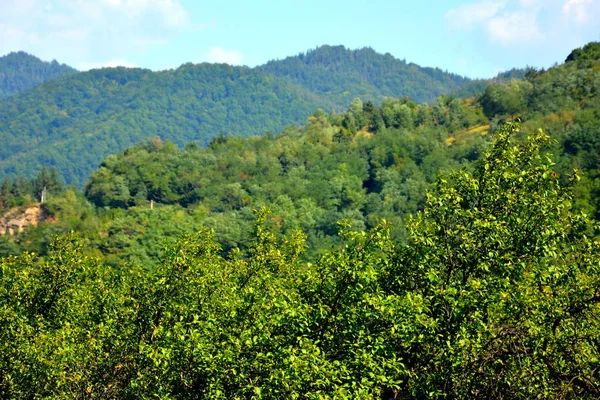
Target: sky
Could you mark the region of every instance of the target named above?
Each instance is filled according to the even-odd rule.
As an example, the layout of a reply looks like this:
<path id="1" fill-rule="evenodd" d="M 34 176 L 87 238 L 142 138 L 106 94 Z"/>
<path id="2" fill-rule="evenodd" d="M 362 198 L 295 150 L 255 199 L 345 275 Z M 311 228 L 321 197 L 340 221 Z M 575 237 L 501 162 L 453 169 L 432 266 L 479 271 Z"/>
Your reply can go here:
<path id="1" fill-rule="evenodd" d="M 398 58 L 424 66 L 436 67 L 473 78 L 487 78 L 514 67 L 546 68 L 563 61 L 571 50 L 592 41 L 600 41 L 600 0 L 414 0 L 410 1 L 394 0 L 289 0 L 215 1 L 193 0 L 0 0 L 0 55 L 22 50 L 48 61 L 53 59 L 82 70 L 117 65 L 158 70 L 176 68 L 183 63 L 216 62 L 253 66 L 295 55 L 322 45 L 343 45 L 352 49 L 368 46 L 381 53 L 389 53 Z"/>

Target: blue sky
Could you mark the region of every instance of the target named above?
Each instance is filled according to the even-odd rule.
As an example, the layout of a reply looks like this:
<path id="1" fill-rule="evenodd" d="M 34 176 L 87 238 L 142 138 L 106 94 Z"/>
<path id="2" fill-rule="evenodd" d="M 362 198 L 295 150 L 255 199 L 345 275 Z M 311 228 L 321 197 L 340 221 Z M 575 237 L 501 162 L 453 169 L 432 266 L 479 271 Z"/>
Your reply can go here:
<path id="1" fill-rule="evenodd" d="M 156 70 L 174 68 L 185 62 L 223 62 L 253 66 L 275 59 L 297 54 L 324 44 L 341 45 L 351 48 L 369 46 L 382 53 L 390 53 L 396 57 L 425 66 L 432 66 L 471 77 L 490 77 L 503 70 L 522 66 L 548 67 L 557 62 L 562 62 L 571 50 L 590 41 L 600 41 L 600 0 L 478 0 L 470 1 L 448 0 L 443 1 L 339 0 L 218 1 L 180 0 L 0 0 L 3 4 L 0 16 L 0 54 L 23 50 L 46 60 L 55 59 L 81 69 L 118 65 L 142 67 Z"/>

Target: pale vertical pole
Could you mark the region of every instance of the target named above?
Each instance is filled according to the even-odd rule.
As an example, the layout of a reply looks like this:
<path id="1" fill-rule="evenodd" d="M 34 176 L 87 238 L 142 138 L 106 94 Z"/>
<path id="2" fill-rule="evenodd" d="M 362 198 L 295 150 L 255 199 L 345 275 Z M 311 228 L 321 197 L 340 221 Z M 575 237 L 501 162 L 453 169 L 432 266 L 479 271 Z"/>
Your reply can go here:
<path id="1" fill-rule="evenodd" d="M 150 200 L 150 208 L 152 211 L 153 207 L 153 200 Z"/>
<path id="2" fill-rule="evenodd" d="M 47 194 L 47 190 L 45 186 L 44 187 L 41 193 L 41 203 L 42 203 L 46 202 Z"/>

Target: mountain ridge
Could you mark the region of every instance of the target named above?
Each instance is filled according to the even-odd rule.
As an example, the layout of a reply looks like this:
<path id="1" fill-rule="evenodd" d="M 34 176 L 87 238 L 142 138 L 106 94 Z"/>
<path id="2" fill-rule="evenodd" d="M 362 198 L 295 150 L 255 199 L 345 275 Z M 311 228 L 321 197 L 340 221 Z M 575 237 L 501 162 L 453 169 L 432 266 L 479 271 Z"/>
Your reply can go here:
<path id="1" fill-rule="evenodd" d="M 418 102 L 432 101 L 439 95 L 451 95 L 472 80 L 434 68 L 423 68 L 369 48 L 351 50 L 341 46 L 321 46 L 316 49 L 257 67 L 204 63 L 198 64 L 186 63 L 175 69 L 154 72 L 148 69 L 119 67 L 98 69 L 70 74 L 22 91 L 0 102 L 0 138 L 5 145 L 0 150 L 0 179 L 11 176 L 35 176 L 43 166 L 56 167 L 67 182 L 81 186 L 106 155 L 119 152 L 136 143 L 157 136 L 180 145 L 193 141 L 205 146 L 214 138 L 224 134 L 232 134 L 244 137 L 279 131 L 290 124 L 302 124 L 318 108 L 337 112 L 345 110 L 356 96 L 378 104 L 385 97 L 409 97 Z"/>
<path id="2" fill-rule="evenodd" d="M 341 101 L 349 96 L 360 97 L 366 101 L 380 102 L 383 97 L 392 97 L 407 96 L 418 102 L 430 102 L 440 95 L 449 93 L 471 79 L 456 74 L 445 72 L 438 68 L 424 67 L 398 59 L 388 53 L 382 54 L 369 47 L 351 50 L 341 45 L 334 46 L 323 45 L 304 53 L 269 62 L 255 68 L 279 76 L 285 76 L 293 81 L 319 93 L 333 93 L 336 100 Z M 341 85 L 343 79 L 345 83 L 343 89 L 348 88 L 349 83 L 355 92 L 344 96 L 344 90 L 340 93 L 334 93 Z M 406 79 L 409 74 L 411 79 Z"/>
<path id="3" fill-rule="evenodd" d="M 58 63 L 55 59 L 51 62 L 47 62 L 23 51 L 12 52 L 0 57 L 0 99 L 7 98 L 22 91 L 32 88 L 47 81 L 70 75 L 78 72 L 77 70 L 65 64 Z"/>

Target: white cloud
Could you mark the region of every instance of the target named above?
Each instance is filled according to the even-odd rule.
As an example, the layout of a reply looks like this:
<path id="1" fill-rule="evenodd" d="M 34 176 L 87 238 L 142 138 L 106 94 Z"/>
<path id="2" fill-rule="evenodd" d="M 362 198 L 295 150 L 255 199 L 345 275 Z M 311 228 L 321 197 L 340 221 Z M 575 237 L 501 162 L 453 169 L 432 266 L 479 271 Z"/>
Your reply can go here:
<path id="1" fill-rule="evenodd" d="M 138 67 L 134 63 L 123 60 L 113 60 L 105 62 L 85 62 L 77 64 L 77 69 L 82 70 L 80 71 L 85 71 L 93 69 L 105 68 L 120 67 L 134 68 Z"/>
<path id="2" fill-rule="evenodd" d="M 520 0 L 520 4 L 524 7 L 532 7 L 538 4 L 538 0 Z"/>
<path id="3" fill-rule="evenodd" d="M 472 28 L 477 25 L 488 20 L 493 17 L 502 9 L 506 6 L 507 1 L 493 1 L 487 0 L 477 3 L 465 4 L 450 10 L 445 15 L 447 23 L 451 29 L 460 30 Z"/>
<path id="4" fill-rule="evenodd" d="M 0 55 L 10 51 L 24 50 L 46 59 L 56 58 L 60 61 L 76 63 L 82 59 L 110 59 L 128 55 L 132 52 L 144 50 L 149 46 L 163 42 L 174 35 L 192 28 L 189 14 L 179 0 L 21 0 L 4 3 L 0 16 Z"/>
<path id="5" fill-rule="evenodd" d="M 106 4 L 112 8 L 125 13 L 130 17 L 138 17 L 148 13 L 156 13 L 165 25 L 172 27 L 181 27 L 189 25 L 189 16 L 186 10 L 178 1 L 170 0 L 104 0 Z"/>
<path id="6" fill-rule="evenodd" d="M 583 24 L 590 20 L 590 12 L 589 7 L 593 5 L 593 0 L 568 0 L 563 7 L 563 13 L 569 16 L 574 15 L 576 22 Z"/>
<path id="7" fill-rule="evenodd" d="M 503 44 L 522 43 L 539 40 L 543 37 L 538 24 L 537 17 L 540 10 L 548 6 L 547 2 L 542 6 L 539 0 L 514 0 L 499 1 L 486 0 L 476 3 L 465 4 L 450 10 L 446 14 L 446 18 L 449 28 L 455 30 L 463 30 L 477 28 L 481 29 L 493 40 Z M 592 1 L 590 0 L 569 0 L 573 1 Z"/>
<path id="8" fill-rule="evenodd" d="M 540 39 L 544 36 L 540 32 L 536 19 L 535 13 L 523 12 L 515 12 L 495 17 L 489 20 L 485 28 L 492 38 L 505 44 L 509 44 L 515 42 L 523 43 Z"/>
<path id="9" fill-rule="evenodd" d="M 230 51 L 226 50 L 218 46 L 210 48 L 207 56 L 207 60 L 212 63 L 224 63 L 232 65 L 242 65 L 243 55 L 236 51 Z"/>

